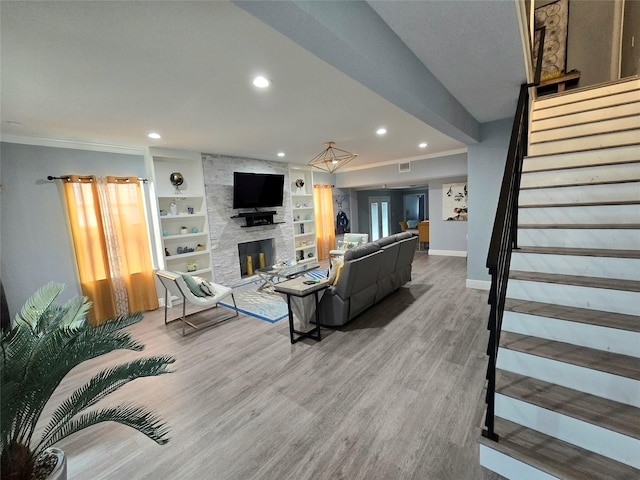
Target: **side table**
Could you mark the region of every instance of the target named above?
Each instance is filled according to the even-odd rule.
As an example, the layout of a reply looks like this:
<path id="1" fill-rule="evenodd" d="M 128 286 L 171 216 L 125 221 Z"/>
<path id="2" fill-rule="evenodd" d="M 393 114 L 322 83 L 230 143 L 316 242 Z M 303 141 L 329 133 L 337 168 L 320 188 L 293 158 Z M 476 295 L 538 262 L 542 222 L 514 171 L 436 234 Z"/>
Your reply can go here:
<path id="1" fill-rule="evenodd" d="M 309 338 L 317 341 L 321 341 L 320 319 L 318 306 L 321 295 L 330 285 L 328 279 L 323 279 L 316 283 L 309 285 L 304 283 L 308 278 L 299 277 L 294 279 L 282 282 L 275 285 L 275 291 L 287 296 L 290 337 L 292 345 L 303 338 Z M 314 302 L 316 328 L 305 332 L 299 331 L 294 328 L 292 304 L 292 297 L 297 297 L 303 300 L 302 303 L 301 313 L 305 321 L 309 319 L 310 315 L 309 309 L 305 309 L 304 298 L 312 294 L 316 297 Z"/>

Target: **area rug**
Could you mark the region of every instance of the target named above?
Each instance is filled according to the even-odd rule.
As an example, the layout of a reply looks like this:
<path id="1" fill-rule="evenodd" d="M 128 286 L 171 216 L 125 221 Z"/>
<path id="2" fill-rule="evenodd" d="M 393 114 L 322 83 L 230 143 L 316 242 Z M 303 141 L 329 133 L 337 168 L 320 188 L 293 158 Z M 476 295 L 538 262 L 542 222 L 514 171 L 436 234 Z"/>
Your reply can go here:
<path id="1" fill-rule="evenodd" d="M 263 283 L 262 279 L 253 276 L 250 281 L 238 285 L 233 288 L 234 297 L 239 311 L 243 313 L 271 323 L 287 318 L 288 314 L 288 308 L 285 298 L 279 293 L 264 291 L 257 291 L 258 287 Z M 327 277 L 327 270 L 321 269 L 317 269 L 302 275 L 305 277 L 318 279 Z M 228 298 L 219 304 L 233 309 L 233 304 L 232 299 Z M 277 278 L 274 282 L 279 283 Z"/>

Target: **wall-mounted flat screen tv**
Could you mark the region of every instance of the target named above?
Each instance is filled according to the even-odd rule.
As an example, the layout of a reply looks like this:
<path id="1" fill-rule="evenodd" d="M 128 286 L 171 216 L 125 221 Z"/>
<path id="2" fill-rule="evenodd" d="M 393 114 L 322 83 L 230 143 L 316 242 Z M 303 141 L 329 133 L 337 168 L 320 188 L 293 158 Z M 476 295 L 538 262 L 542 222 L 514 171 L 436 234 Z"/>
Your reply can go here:
<path id="1" fill-rule="evenodd" d="M 233 205 L 233 209 L 273 207 L 283 205 L 283 197 L 284 175 L 280 174 L 247 173 L 243 172 L 234 172 Z"/>

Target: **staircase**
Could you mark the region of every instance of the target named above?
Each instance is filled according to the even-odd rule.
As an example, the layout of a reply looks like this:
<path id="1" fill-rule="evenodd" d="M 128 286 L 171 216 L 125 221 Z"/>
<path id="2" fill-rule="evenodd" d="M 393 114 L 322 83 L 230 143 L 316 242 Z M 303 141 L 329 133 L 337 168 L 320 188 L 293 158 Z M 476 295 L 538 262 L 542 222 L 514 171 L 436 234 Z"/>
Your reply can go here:
<path id="1" fill-rule="evenodd" d="M 541 98 L 533 104 L 529 154 L 524 162 L 518 214 L 518 250 L 513 250 L 497 363 L 495 407 L 495 433 L 499 435 L 498 443 L 482 437 L 480 441 L 480 461 L 483 466 L 509 479 L 640 479 L 640 78 L 636 78 Z"/>

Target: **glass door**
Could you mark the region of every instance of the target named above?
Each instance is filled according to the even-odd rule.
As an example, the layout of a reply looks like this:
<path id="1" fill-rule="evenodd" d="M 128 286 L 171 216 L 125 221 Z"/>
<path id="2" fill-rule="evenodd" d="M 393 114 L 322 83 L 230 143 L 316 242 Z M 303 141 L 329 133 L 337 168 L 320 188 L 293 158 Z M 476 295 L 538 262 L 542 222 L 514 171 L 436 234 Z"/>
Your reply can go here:
<path id="1" fill-rule="evenodd" d="M 389 235 L 390 215 L 390 197 L 369 197 L 369 204 L 370 230 L 370 241 L 374 241 L 378 239 Z"/>

